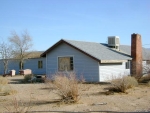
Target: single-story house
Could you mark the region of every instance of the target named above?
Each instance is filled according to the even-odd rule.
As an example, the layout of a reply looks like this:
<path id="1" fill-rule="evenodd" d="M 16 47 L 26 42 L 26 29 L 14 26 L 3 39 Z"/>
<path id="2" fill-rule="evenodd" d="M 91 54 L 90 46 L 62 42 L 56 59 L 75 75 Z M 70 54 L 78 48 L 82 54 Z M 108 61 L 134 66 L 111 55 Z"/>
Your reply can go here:
<path id="1" fill-rule="evenodd" d="M 44 52 L 42 51 L 33 51 L 35 52 L 30 52 L 32 53 L 28 55 L 28 56 L 24 61 L 23 65 L 23 69 L 31 69 L 33 74 L 46 74 L 46 66 L 45 68 L 46 64 L 45 66 L 46 62 L 46 59 L 39 56 Z M 17 59 L 9 59 L 8 62 L 8 72 L 11 70 L 15 70 L 17 75 L 18 73 L 19 75 L 19 70 L 21 69 L 20 65 L 20 61 Z M 0 63 L 0 75 L 3 75 L 4 74 L 4 70 L 3 61 L 1 58 Z"/>
<path id="2" fill-rule="evenodd" d="M 143 53 L 143 57 L 141 57 L 144 63 L 148 60 L 149 60 L 150 51 L 147 51 L 149 50 L 143 48 L 141 51 L 140 48 L 142 48 L 141 42 L 141 38 L 139 34 L 133 34 L 131 37 L 133 38 L 132 41 L 133 44 L 130 46 L 120 45 L 119 41 L 119 37 L 108 37 L 108 44 L 98 43 L 92 42 L 78 41 L 68 40 L 62 39 L 55 44 L 51 47 L 41 54 L 41 57 L 45 57 L 46 59 L 46 75 L 49 76 L 53 75 L 57 72 L 61 72 L 68 71 L 66 72 L 74 71 L 78 77 L 78 78 L 82 77 L 87 81 L 96 81 L 94 82 L 104 81 L 112 78 L 113 77 L 128 75 L 133 72 L 133 74 L 139 74 L 142 72 L 136 72 L 143 70 L 138 66 L 131 66 L 131 61 L 137 64 L 141 59 L 140 58 L 140 53 L 142 56 L 142 51 Z M 131 68 L 134 67 L 134 69 Z M 142 65 L 142 60 L 141 63 Z"/>
<path id="3" fill-rule="evenodd" d="M 90 81 L 95 82 L 104 81 L 110 79 L 114 77 L 133 74 L 141 74 L 142 68 L 142 64 L 146 65 L 150 59 L 150 52 L 148 49 L 142 48 L 141 36 L 138 34 L 132 34 L 131 37 L 131 46 L 124 45 L 120 45 L 119 37 L 115 36 L 111 37 L 108 37 L 108 44 L 91 42 L 82 41 L 78 41 L 62 39 L 49 48 L 44 52 L 43 52 L 39 58 L 30 58 L 26 60 L 24 65 L 24 69 L 30 69 L 32 70 L 34 74 L 45 74 L 49 77 L 53 76 L 56 72 L 75 72 L 78 78 L 84 78 L 86 82 L 87 81 Z M 10 63 L 11 65 L 9 69 L 14 69 L 18 71 L 19 71 L 19 62 L 17 63 Z M 0 75 L 2 71 L 1 68 L 3 67 L 0 67 Z M 42 64 L 42 68 L 38 67 Z M 134 63 L 135 65 L 130 65 Z M 2 66 L 1 63 L 0 66 Z"/>

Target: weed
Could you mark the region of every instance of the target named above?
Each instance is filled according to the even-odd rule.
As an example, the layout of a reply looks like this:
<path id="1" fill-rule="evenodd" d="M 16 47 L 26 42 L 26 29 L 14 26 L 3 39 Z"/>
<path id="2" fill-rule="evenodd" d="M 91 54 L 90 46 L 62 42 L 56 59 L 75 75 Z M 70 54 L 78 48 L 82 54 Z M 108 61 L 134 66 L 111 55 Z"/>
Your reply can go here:
<path id="1" fill-rule="evenodd" d="M 31 101 L 27 103 L 22 102 L 21 99 L 18 99 L 14 96 L 10 103 L 6 103 L 10 105 L 6 105 L 4 107 L 8 112 L 21 113 L 26 113 L 30 110 L 32 106 L 30 105 L 31 103 Z M 11 107 L 9 107 L 7 106 L 11 105 Z"/>
<path id="2" fill-rule="evenodd" d="M 13 89 L 10 85 L 6 84 L 8 85 L 1 85 L 0 83 L 0 89 L 1 95 L 0 96 L 3 96 L 15 94 L 17 93 L 17 91 Z"/>
<path id="3" fill-rule="evenodd" d="M 140 84 L 141 83 L 148 83 L 150 80 L 150 74 L 147 75 L 143 76 L 139 79 Z"/>
<path id="4" fill-rule="evenodd" d="M 124 77 L 116 79 L 114 79 L 111 81 L 112 87 L 109 88 L 109 91 L 120 92 L 126 93 L 126 90 L 133 87 L 137 86 L 138 84 L 137 80 L 133 77 L 129 76 L 124 76 Z"/>
<path id="5" fill-rule="evenodd" d="M 8 83 L 8 82 L 7 78 L 1 77 L 0 78 L 0 96 L 4 96 L 14 94 L 18 92 L 12 88 Z"/>
<path id="6" fill-rule="evenodd" d="M 58 91 L 58 93 L 57 93 L 60 97 L 62 102 L 65 103 L 74 103 L 78 101 L 79 99 L 79 94 L 78 83 L 78 79 L 77 81 L 76 76 L 74 72 L 67 72 L 65 73 L 56 73 L 54 76 L 54 80 L 53 84 L 54 86 Z"/>
<path id="7" fill-rule="evenodd" d="M 25 83 L 27 83 L 31 82 L 32 77 L 33 79 L 33 74 L 27 74 L 29 75 L 24 75 L 24 79 L 23 82 Z"/>
<path id="8" fill-rule="evenodd" d="M 147 84 L 150 88 L 150 80 Z"/>
<path id="9" fill-rule="evenodd" d="M 0 78 L 0 84 L 4 84 L 2 85 L 8 84 L 8 82 L 7 78 L 1 77 Z"/>

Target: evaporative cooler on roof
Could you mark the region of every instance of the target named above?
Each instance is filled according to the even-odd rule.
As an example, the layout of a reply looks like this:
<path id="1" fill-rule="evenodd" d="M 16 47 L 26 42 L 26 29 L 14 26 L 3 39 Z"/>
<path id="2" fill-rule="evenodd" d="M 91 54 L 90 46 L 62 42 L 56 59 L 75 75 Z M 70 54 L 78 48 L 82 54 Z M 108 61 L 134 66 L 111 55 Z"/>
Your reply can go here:
<path id="1" fill-rule="evenodd" d="M 119 50 L 120 41 L 118 36 L 109 36 L 108 39 L 108 46 L 112 47 L 110 48 L 118 49 Z"/>

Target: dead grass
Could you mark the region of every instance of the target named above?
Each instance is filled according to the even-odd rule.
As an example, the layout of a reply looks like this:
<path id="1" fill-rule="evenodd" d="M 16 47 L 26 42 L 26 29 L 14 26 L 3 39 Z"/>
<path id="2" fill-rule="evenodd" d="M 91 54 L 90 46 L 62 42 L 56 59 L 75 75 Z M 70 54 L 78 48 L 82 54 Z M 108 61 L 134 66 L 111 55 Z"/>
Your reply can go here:
<path id="1" fill-rule="evenodd" d="M 124 76 L 121 78 L 114 79 L 111 81 L 112 87 L 109 88 L 109 91 L 120 92 L 126 93 L 126 90 L 133 87 L 138 86 L 138 82 L 137 81 L 134 77 L 128 76 Z"/>
<path id="2" fill-rule="evenodd" d="M 6 84 L 8 85 L 1 85 L 0 83 L 0 96 L 3 96 L 15 94 L 17 93 L 17 91 L 13 89 L 10 85 Z"/>
<path id="3" fill-rule="evenodd" d="M 150 88 L 150 80 L 147 84 Z"/>
<path id="4" fill-rule="evenodd" d="M 148 83 L 150 80 L 150 74 L 147 75 L 143 76 L 139 79 L 140 84 L 141 83 Z"/>
<path id="5" fill-rule="evenodd" d="M 31 101 L 27 103 L 22 102 L 21 99 L 17 99 L 16 97 L 13 97 L 13 99 L 3 107 L 9 112 L 18 113 L 26 113 L 30 110 L 32 106 L 30 106 Z M 11 106 L 12 107 L 9 106 L 10 104 Z M 7 106 L 7 104 L 8 104 L 8 105 Z"/>
<path id="6" fill-rule="evenodd" d="M 76 103 L 79 99 L 79 92 L 78 81 L 74 72 L 68 72 L 64 73 L 56 73 L 53 77 L 54 80 L 53 83 L 54 88 L 58 91 L 57 93 L 59 96 L 61 100 L 61 102 L 68 104 L 69 103 Z"/>
<path id="7" fill-rule="evenodd" d="M 18 92 L 12 88 L 8 83 L 8 82 L 7 78 L 1 77 L 0 78 L 0 96 L 4 96 L 14 94 Z"/>
<path id="8" fill-rule="evenodd" d="M 16 97 L 21 111 L 21 108 L 23 111 L 34 112 L 85 112 L 92 112 L 96 111 L 98 112 L 111 110 L 113 112 L 127 112 L 150 111 L 150 107 L 149 105 L 150 101 L 149 94 L 150 96 L 149 87 L 147 86 L 147 82 L 146 84 L 140 84 L 139 86 L 132 89 L 127 90 L 127 95 L 123 93 L 114 93 L 113 95 L 109 94 L 103 93 L 105 91 L 104 89 L 109 87 L 112 84 L 100 84 L 102 83 L 96 84 L 79 84 L 78 82 L 79 93 L 79 97 L 81 97 L 77 103 L 78 104 L 69 104 L 65 105 L 60 102 L 59 97 L 56 93 L 58 93 L 58 91 L 56 88 L 50 91 L 48 86 L 47 88 L 44 83 L 38 84 L 16 84 L 12 83 L 10 87 L 14 87 L 18 91 L 17 95 L 0 96 L 0 112 L 10 112 L 16 111 L 18 110 L 14 110 L 14 106 L 18 105 L 16 104 L 11 104 L 13 103 L 17 103 L 17 102 L 11 102 L 15 100 L 14 96 Z M 24 76 L 16 76 L 14 77 L 7 77 L 10 83 L 11 80 L 18 79 L 22 80 Z M 31 103 L 32 104 L 29 104 L 30 94 L 32 94 Z M 9 111 L 7 109 L 2 106 L 7 105 L 4 107 L 8 107 Z M 33 107 L 30 109 L 28 109 L 28 106 Z M 104 105 L 100 105 L 104 103 L 108 103 Z M 54 88 L 52 84 L 50 87 Z M 82 91 L 80 88 L 81 86 L 83 89 Z"/>
<path id="9" fill-rule="evenodd" d="M 7 78 L 1 77 L 0 78 L 0 84 L 4 85 L 8 84 L 8 82 Z"/>

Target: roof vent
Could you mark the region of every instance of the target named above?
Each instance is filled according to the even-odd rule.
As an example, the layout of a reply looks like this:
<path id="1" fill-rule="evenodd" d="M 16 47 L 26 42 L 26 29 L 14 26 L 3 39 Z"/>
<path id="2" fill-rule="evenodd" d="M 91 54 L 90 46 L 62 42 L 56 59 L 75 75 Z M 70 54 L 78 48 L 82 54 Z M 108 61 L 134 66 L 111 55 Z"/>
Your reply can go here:
<path id="1" fill-rule="evenodd" d="M 112 47 L 110 48 L 118 49 L 119 50 L 120 41 L 118 36 L 109 36 L 108 39 L 108 46 Z"/>

